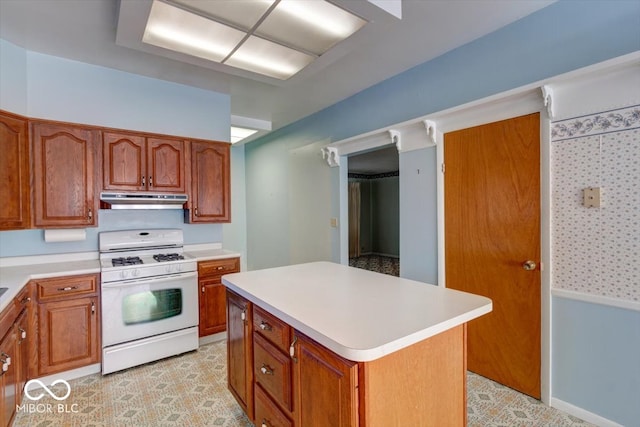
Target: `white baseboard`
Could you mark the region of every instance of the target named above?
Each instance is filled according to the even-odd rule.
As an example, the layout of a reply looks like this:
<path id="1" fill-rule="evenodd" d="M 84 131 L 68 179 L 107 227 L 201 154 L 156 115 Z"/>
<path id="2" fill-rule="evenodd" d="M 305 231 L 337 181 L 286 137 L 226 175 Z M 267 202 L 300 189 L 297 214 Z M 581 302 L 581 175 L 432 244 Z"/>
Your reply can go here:
<path id="1" fill-rule="evenodd" d="M 623 427 L 623 426 L 615 422 L 576 406 L 553 397 L 550 398 L 549 406 L 563 411 L 564 412 L 601 427 Z"/>

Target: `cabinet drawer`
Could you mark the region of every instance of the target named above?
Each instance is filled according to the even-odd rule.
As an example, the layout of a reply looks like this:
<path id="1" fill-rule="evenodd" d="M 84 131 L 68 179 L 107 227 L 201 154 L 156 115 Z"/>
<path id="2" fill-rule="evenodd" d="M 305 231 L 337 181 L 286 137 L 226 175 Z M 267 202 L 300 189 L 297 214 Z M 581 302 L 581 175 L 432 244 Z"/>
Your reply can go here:
<path id="1" fill-rule="evenodd" d="M 277 406 L 269 397 L 263 389 L 259 385 L 255 389 L 255 427 L 293 427 L 292 421 L 287 418 Z"/>
<path id="2" fill-rule="evenodd" d="M 283 353 L 271 344 L 258 333 L 254 333 L 254 378 L 272 398 L 284 408 L 290 411 L 292 410 L 292 373 L 291 358 Z"/>
<path id="3" fill-rule="evenodd" d="M 63 299 L 69 297 L 75 297 L 79 295 L 95 294 L 97 292 L 98 280 L 97 275 L 84 275 L 82 276 L 71 276 L 39 280 L 35 281 L 37 288 L 37 296 L 39 301 L 46 301 L 58 299 Z"/>
<path id="4" fill-rule="evenodd" d="M 285 353 L 289 353 L 289 349 L 291 342 L 291 330 L 290 326 L 267 312 L 256 306 L 254 306 L 253 317 L 253 329 L 268 340 L 275 346 Z"/>
<path id="5" fill-rule="evenodd" d="M 240 271 L 239 258 L 230 258 L 228 259 L 223 259 L 206 261 L 202 261 L 198 263 L 198 275 L 201 277 L 205 275 L 221 275 Z"/>

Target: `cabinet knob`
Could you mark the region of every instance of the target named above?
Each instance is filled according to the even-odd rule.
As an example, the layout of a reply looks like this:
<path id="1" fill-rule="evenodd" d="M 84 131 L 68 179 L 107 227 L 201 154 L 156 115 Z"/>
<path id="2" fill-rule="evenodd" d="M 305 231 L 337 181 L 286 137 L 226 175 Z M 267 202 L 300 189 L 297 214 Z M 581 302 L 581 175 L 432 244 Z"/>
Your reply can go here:
<path id="1" fill-rule="evenodd" d="M 142 176 L 141 179 L 141 186 L 143 186 L 143 188 L 146 184 L 146 180 L 145 176 Z"/>
<path id="2" fill-rule="evenodd" d="M 264 331 L 270 331 L 272 330 L 272 326 L 267 323 L 268 322 L 262 321 L 260 322 L 259 328 Z"/>
<path id="3" fill-rule="evenodd" d="M 95 314 L 95 304 L 93 301 L 91 304 L 91 313 L 94 314 Z"/>
<path id="4" fill-rule="evenodd" d="M 273 375 L 274 373 L 273 369 L 268 366 L 269 365 L 263 364 L 260 370 L 264 375 Z"/>
<path id="5" fill-rule="evenodd" d="M 32 300 L 31 299 L 30 297 L 26 297 L 24 298 L 19 302 L 23 305 L 25 305 Z"/>
<path id="6" fill-rule="evenodd" d="M 241 320 L 246 322 L 246 307 L 241 313 Z"/>
<path id="7" fill-rule="evenodd" d="M 152 176 L 149 176 L 149 186 L 152 187 L 153 187 L 153 180 Z"/>
<path id="8" fill-rule="evenodd" d="M 11 359 L 10 355 L 7 354 L 3 352 L 0 354 L 1 359 L 4 364 L 11 365 Z"/>
<path id="9" fill-rule="evenodd" d="M 92 220 L 93 216 L 93 213 L 91 208 L 89 208 L 88 213 L 88 219 L 91 220 Z"/>
<path id="10" fill-rule="evenodd" d="M 69 287 L 57 288 L 58 291 L 63 292 L 74 290 L 78 289 L 78 286 L 67 286 Z"/>
<path id="11" fill-rule="evenodd" d="M 297 358 L 295 356 L 295 345 L 298 339 L 297 336 L 294 335 L 292 343 L 291 342 L 289 350 L 290 356 L 294 361 L 295 362 L 297 362 Z"/>
<path id="12" fill-rule="evenodd" d="M 18 328 L 20 333 L 21 340 L 22 340 L 26 339 L 27 335 L 26 331 L 22 328 Z"/>
<path id="13" fill-rule="evenodd" d="M 194 210 L 195 217 L 196 216 L 200 215 L 198 214 L 198 210 L 197 206 Z"/>
<path id="14" fill-rule="evenodd" d="M 263 419 L 261 423 L 261 427 L 269 427 L 268 423 L 267 425 L 267 420 L 265 419 Z"/>

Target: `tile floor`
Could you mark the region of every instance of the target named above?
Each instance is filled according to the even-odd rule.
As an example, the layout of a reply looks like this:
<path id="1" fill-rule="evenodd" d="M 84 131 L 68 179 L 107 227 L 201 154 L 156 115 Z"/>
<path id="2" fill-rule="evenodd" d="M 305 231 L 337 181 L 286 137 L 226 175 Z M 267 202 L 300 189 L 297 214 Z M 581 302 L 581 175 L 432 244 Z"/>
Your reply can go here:
<path id="1" fill-rule="evenodd" d="M 203 426 L 248 427 L 252 425 L 246 418 L 226 388 L 226 341 L 204 345 L 197 351 L 105 376 L 97 374 L 71 381 L 71 395 L 62 403 L 47 395 L 37 402 L 39 406 L 30 412 L 26 409 L 18 411 L 13 427 L 51 427 L 64 426 L 93 427 L 126 427 Z M 468 376 L 468 427 L 552 426 L 556 427 L 573 426 L 587 427 L 592 425 L 545 405 L 538 401 L 470 372 Z M 60 390 L 53 390 L 62 396 L 66 390 Z"/>

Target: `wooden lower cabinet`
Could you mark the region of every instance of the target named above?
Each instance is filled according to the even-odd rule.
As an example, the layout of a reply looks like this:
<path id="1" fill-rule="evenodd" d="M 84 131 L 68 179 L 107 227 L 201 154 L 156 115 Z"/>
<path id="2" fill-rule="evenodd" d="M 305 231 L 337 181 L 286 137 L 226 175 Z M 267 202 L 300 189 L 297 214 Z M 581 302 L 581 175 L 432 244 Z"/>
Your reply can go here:
<path id="1" fill-rule="evenodd" d="M 222 275 L 240 271 L 240 261 L 238 257 L 234 258 L 203 261 L 198 262 L 198 278 L 200 290 L 199 295 L 199 336 L 201 337 L 225 331 L 226 329 L 226 288 L 222 285 L 221 280 Z"/>
<path id="2" fill-rule="evenodd" d="M 16 358 L 17 342 L 16 334 L 14 328 L 11 328 L 0 341 L 0 401 L 2 405 L 0 409 L 0 427 L 4 427 L 9 426 L 15 413 L 18 400 L 17 384 L 18 382 L 18 372 L 15 362 Z"/>
<path id="3" fill-rule="evenodd" d="M 326 426 L 341 427 L 355 427 L 359 425 L 358 412 L 358 363 L 343 359 L 320 345 L 300 334 L 296 334 L 297 338 L 296 363 L 294 369 L 298 400 L 297 412 L 299 421 L 296 425 L 308 427 L 322 427 Z"/>
<path id="4" fill-rule="evenodd" d="M 100 337 L 99 324 L 100 320 L 98 286 L 99 280 L 97 275 L 84 275 L 38 280 L 34 282 L 37 287 L 38 303 L 38 376 L 44 376 L 100 362 Z"/>
<path id="5" fill-rule="evenodd" d="M 466 426 L 466 325 L 461 325 L 372 361 L 356 362 L 344 359 L 249 301 L 227 290 L 228 311 L 229 387 L 249 418 L 259 427 L 317 427 L 460 426 Z M 253 339 L 246 323 L 253 324 Z M 253 365 L 252 373 L 245 368 Z"/>
<path id="6" fill-rule="evenodd" d="M 250 420 L 254 420 L 253 355 L 252 324 L 252 303 L 227 289 L 227 352 L 228 388 Z"/>

